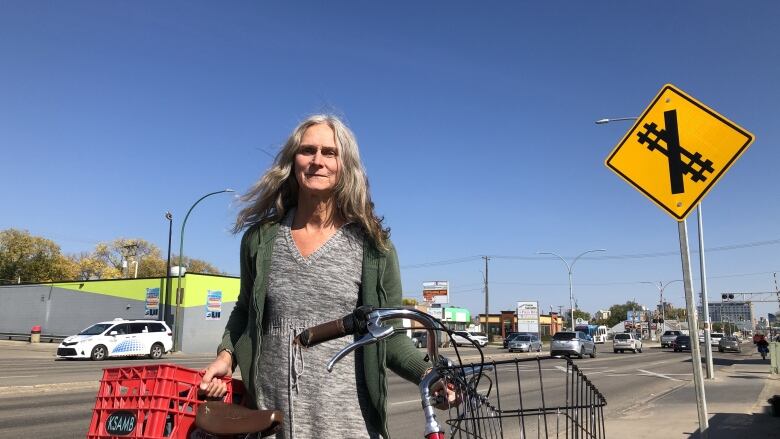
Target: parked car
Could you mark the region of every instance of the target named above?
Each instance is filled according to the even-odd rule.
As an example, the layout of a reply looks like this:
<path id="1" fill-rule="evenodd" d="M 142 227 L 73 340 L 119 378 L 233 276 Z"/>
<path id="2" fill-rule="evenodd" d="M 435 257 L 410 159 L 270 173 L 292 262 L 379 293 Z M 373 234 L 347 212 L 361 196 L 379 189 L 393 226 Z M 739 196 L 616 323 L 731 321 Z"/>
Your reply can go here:
<path id="1" fill-rule="evenodd" d="M 576 355 L 581 359 L 587 354 L 594 358 L 596 355 L 596 345 L 590 337 L 581 331 L 562 331 L 554 334 L 552 338 L 550 350 L 552 356 L 565 356 Z"/>
<path id="2" fill-rule="evenodd" d="M 614 353 L 620 352 L 622 353 L 628 350 L 632 351 L 633 353 L 642 352 L 642 347 L 643 347 L 641 339 L 639 339 L 632 333 L 625 333 L 621 334 L 616 334 L 613 340 L 613 349 Z"/>
<path id="3" fill-rule="evenodd" d="M 677 336 L 672 346 L 675 352 L 681 352 L 686 350 L 690 351 L 692 349 L 691 342 L 691 337 L 687 335 L 681 335 Z"/>
<path id="4" fill-rule="evenodd" d="M 466 331 L 454 331 L 452 338 L 452 342 L 457 346 L 474 346 L 471 340 L 473 340 L 481 347 L 487 346 L 488 340 L 486 335 L 478 333 L 473 333 Z"/>
<path id="5" fill-rule="evenodd" d="M 738 338 L 734 336 L 726 336 L 721 338 L 719 342 L 718 347 L 719 352 L 732 351 L 741 352 L 740 342 Z"/>
<path id="6" fill-rule="evenodd" d="M 682 331 L 676 330 L 667 330 L 662 334 L 661 339 L 661 347 L 663 348 L 668 347 L 672 347 L 672 345 L 677 336 L 683 335 Z"/>
<path id="7" fill-rule="evenodd" d="M 509 341 L 508 346 L 509 352 L 519 351 L 522 352 L 533 352 L 531 351 L 540 352 L 542 349 L 542 343 L 538 336 L 534 334 L 530 335 L 518 335 L 514 337 Z"/>
<path id="8" fill-rule="evenodd" d="M 139 356 L 148 356 L 153 359 L 158 359 L 173 348 L 172 331 L 165 322 L 154 320 L 135 320 L 115 319 L 111 321 L 97 323 L 72 336 L 65 338 L 57 350 L 57 358 L 90 358 L 94 360 L 103 360 L 110 357 Z"/>

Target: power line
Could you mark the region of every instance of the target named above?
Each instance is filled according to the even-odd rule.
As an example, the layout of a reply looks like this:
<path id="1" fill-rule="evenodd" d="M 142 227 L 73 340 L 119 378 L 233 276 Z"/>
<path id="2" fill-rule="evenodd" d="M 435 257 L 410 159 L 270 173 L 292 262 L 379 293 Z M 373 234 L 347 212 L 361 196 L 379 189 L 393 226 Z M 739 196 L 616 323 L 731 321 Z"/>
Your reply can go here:
<path id="1" fill-rule="evenodd" d="M 675 256 L 679 256 L 679 250 L 671 251 L 627 254 L 617 255 L 587 256 L 581 259 L 598 260 L 644 259 L 649 258 Z M 720 246 L 705 249 L 705 252 L 718 252 L 780 244 L 780 239 L 770 240 Z M 423 263 L 400 266 L 404 269 L 411 269 L 456 264 L 474 261 L 482 258 L 485 256 L 468 256 L 466 257 Z M 531 256 L 505 255 L 486 255 L 491 258 L 496 259 L 519 260 L 537 261 L 551 259 L 547 257 Z M 691 249 L 691 253 L 698 253 L 697 249 Z"/>

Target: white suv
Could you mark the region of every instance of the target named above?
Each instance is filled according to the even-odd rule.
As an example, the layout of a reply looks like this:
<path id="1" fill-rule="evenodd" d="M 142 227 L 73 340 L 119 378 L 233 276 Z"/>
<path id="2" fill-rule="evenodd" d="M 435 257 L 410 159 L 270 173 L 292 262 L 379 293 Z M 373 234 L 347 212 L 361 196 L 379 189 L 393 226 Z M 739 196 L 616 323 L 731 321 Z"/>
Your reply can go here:
<path id="1" fill-rule="evenodd" d="M 117 319 L 110 321 L 97 323 L 85 329 L 76 335 L 65 338 L 57 350 L 57 358 L 90 358 L 94 360 L 103 360 L 109 357 L 128 356 L 148 356 L 153 359 L 159 359 L 165 353 L 171 350 L 173 345 L 172 332 L 165 322 L 154 320 L 134 320 Z"/>
<path id="2" fill-rule="evenodd" d="M 466 346 L 475 346 L 471 341 L 472 340 L 481 347 L 486 346 L 488 342 L 488 338 L 483 334 L 473 333 L 465 331 L 455 331 L 452 336 L 452 342 L 457 346 L 465 345 Z"/>
<path id="3" fill-rule="evenodd" d="M 620 352 L 622 353 L 627 350 L 634 352 L 632 353 L 642 352 L 642 341 L 635 337 L 634 333 L 621 333 L 615 335 L 613 341 L 613 349 L 614 353 Z"/>

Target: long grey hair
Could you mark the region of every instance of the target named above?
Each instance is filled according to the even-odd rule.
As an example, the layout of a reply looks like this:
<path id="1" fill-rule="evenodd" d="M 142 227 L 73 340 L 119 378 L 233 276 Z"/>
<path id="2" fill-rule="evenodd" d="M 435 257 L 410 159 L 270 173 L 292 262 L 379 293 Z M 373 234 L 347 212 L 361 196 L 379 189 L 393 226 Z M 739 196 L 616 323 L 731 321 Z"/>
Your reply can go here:
<path id="1" fill-rule="evenodd" d="M 237 233 L 257 223 L 277 222 L 283 218 L 289 209 L 297 205 L 299 187 L 293 171 L 295 156 L 299 150 L 301 140 L 306 129 L 316 124 L 327 124 L 334 132 L 338 152 L 337 156 L 341 170 L 339 179 L 334 190 L 334 201 L 342 217 L 348 222 L 354 222 L 362 226 L 363 230 L 378 248 L 383 250 L 387 249 L 389 229 L 382 226 L 383 219 L 375 214 L 374 205 L 370 196 L 368 181 L 360 158 L 357 141 L 353 133 L 338 117 L 327 114 L 316 114 L 308 117 L 296 127 L 276 156 L 273 164 L 248 192 L 239 198 L 245 205 L 238 215 L 232 232 Z"/>

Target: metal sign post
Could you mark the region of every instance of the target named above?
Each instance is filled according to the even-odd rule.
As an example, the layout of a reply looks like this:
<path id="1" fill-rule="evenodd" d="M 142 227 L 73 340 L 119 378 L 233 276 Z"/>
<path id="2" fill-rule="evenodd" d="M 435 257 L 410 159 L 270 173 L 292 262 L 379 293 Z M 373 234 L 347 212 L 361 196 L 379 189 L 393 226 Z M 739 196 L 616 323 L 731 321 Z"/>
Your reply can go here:
<path id="1" fill-rule="evenodd" d="M 707 292 L 705 256 L 704 249 L 704 244 L 701 207 L 700 202 L 697 208 L 697 214 L 699 237 L 699 251 L 701 278 L 701 300 L 704 325 L 704 336 L 707 379 L 714 379 L 714 367 L 712 355 L 711 336 L 711 321 L 709 311 Z"/>
<path id="2" fill-rule="evenodd" d="M 702 438 L 706 439 L 708 427 L 708 417 L 701 361 L 698 338 L 696 311 L 692 285 L 692 278 L 690 260 L 690 251 L 688 246 L 687 227 L 687 220 L 678 222 L 678 228 L 682 266 L 684 287 L 685 293 L 688 325 L 691 342 L 691 351 L 693 371 L 697 402 L 699 425 L 700 432 Z"/>
<path id="3" fill-rule="evenodd" d="M 689 332 L 691 336 L 692 358 L 700 431 L 703 438 L 707 438 L 708 418 L 703 381 L 695 303 L 693 293 L 686 217 L 716 183 L 753 142 L 753 135 L 671 84 L 666 84 L 605 161 L 606 166 L 677 220 L 678 226 Z M 705 349 L 710 352 L 709 324 L 703 253 L 703 237 L 699 242 L 701 253 L 703 312 L 705 316 Z M 713 377 L 712 362 L 708 360 L 708 377 Z M 701 237 L 701 214 L 699 210 L 699 227 Z"/>

